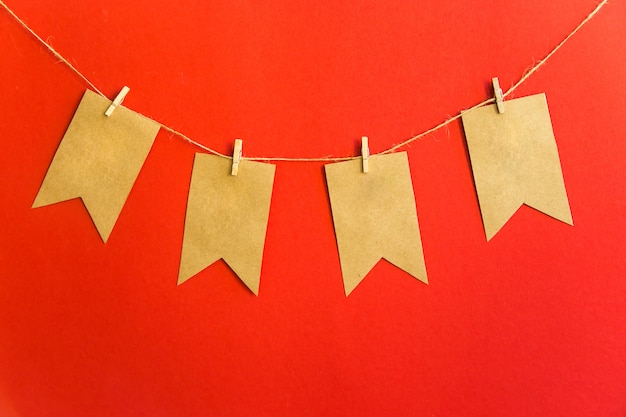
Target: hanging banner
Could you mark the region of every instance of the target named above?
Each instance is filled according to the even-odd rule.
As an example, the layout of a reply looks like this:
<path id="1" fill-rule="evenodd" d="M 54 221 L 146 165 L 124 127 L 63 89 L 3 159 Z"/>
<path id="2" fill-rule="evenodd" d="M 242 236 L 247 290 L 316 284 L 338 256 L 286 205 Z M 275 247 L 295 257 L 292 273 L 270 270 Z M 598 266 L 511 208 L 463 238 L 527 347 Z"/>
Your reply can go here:
<path id="1" fill-rule="evenodd" d="M 160 128 L 159 124 L 120 105 L 109 118 L 104 114 L 112 102 L 90 90 L 86 90 L 54 157 L 34 202 L 33 208 L 40 207 L 76 198 L 81 198 L 95 225 L 103 241 L 107 241 Z"/>
<path id="2" fill-rule="evenodd" d="M 545 94 L 539 94 L 503 102 L 505 113 L 498 113 L 496 105 L 485 106 L 462 114 L 462 120 L 470 156 L 472 169 L 487 240 L 493 237 L 523 204 L 527 205 L 568 224 L 573 225 L 569 204 L 565 188 L 556 142 L 553 131 Z"/>
<path id="3" fill-rule="evenodd" d="M 181 284 L 221 258 L 226 262 L 235 273 L 255 295 L 258 295 L 262 261 L 275 169 L 274 165 L 243 160 L 239 164 L 237 175 L 231 175 L 232 160 L 218 156 L 196 153 L 194 163 L 187 208 L 178 284 Z"/>
<path id="4" fill-rule="evenodd" d="M 326 165 L 325 170 L 345 291 L 348 296 L 382 257 L 426 284 L 427 278 L 410 171 L 406 152 L 392 154 L 370 156 L 368 173 L 363 173 L 362 161 L 358 159 Z"/>

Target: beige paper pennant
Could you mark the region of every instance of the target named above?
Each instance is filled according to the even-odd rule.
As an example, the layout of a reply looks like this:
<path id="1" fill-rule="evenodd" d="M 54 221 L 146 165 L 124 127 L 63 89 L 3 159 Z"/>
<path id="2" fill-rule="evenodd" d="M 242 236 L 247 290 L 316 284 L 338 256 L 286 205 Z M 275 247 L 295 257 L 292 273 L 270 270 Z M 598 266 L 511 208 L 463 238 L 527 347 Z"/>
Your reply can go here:
<path id="1" fill-rule="evenodd" d="M 463 113 L 462 119 L 469 151 L 473 173 L 487 240 L 493 237 L 523 204 L 527 205 L 568 224 L 573 224 L 561 168 L 556 142 L 544 93 L 503 102 L 506 112 L 499 114 L 494 104 Z"/>
<path id="2" fill-rule="evenodd" d="M 122 106 L 118 107 L 111 117 L 106 117 L 105 112 L 112 102 L 90 90 L 86 90 L 54 157 L 34 202 L 33 208 L 44 206 L 80 197 L 84 204 L 104 242 L 109 238 L 111 232 L 154 141 L 160 126 L 156 123 Z"/>
<path id="3" fill-rule="evenodd" d="M 348 296 L 382 257 L 426 284 L 427 278 L 410 171 L 406 152 L 385 155 L 374 155 L 369 157 L 369 173 L 362 172 L 363 165 L 360 159 L 326 165 L 325 170 L 345 291 Z"/>
<path id="4" fill-rule="evenodd" d="M 222 258 L 253 293 L 258 296 L 262 261 L 275 169 L 274 165 L 243 160 L 239 164 L 237 176 L 231 175 L 232 161 L 221 157 L 197 153 L 195 157 L 187 208 L 178 285 L 184 282 L 218 260 Z"/>

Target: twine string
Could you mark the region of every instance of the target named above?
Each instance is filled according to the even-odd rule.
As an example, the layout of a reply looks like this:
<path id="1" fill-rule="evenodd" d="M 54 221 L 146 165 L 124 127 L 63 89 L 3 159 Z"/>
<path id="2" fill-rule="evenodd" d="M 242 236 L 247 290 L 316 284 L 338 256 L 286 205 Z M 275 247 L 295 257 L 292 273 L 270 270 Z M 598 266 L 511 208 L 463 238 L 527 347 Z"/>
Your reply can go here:
<path id="1" fill-rule="evenodd" d="M 551 51 L 543 58 L 534 65 L 530 70 L 526 71 L 519 81 L 503 94 L 505 98 L 522 84 L 535 72 L 542 66 L 568 41 L 600 11 L 608 2 L 608 0 L 604 0 L 598 4 L 594 10 L 571 32 Z"/>
<path id="2" fill-rule="evenodd" d="M 505 98 L 511 94 L 534 74 L 540 68 L 560 49 L 606 5 L 609 0 L 602 0 L 595 8 L 583 21 L 543 58 L 526 71 L 516 83 L 503 94 Z M 55 57 L 64 64 L 86 83 L 91 89 L 103 97 L 108 99 L 103 92 L 94 85 L 90 80 L 33 30 L 5 4 L 3 0 L 0 0 L 0 5 L 26 30 L 34 37 Z M 461 111 L 457 115 L 450 117 L 433 127 L 392 146 L 384 151 L 378 153 L 379 155 L 390 154 L 447 126 L 459 119 L 465 113 L 495 102 L 495 98 L 491 98 Z M 328 156 L 326 157 L 314 157 L 310 158 L 302 157 L 291 158 L 287 157 L 245 157 L 244 159 L 255 161 L 280 162 L 336 162 L 357 159 L 361 156 L 352 156 L 340 157 Z M 183 133 L 147 116 L 141 115 L 157 124 L 164 130 L 206 152 L 228 159 L 232 159 L 232 155 L 225 155 L 202 144 L 192 139 Z"/>
<path id="3" fill-rule="evenodd" d="M 66 59 L 52 47 L 49 43 L 44 40 L 36 33 L 21 19 L 1 0 L 0 1 L 0 5 L 25 29 L 43 45 L 47 48 L 49 52 L 53 54 L 59 61 L 63 63 L 67 66 L 77 75 L 90 87 L 96 92 L 102 96 L 106 97 L 93 83 L 76 68 Z"/>

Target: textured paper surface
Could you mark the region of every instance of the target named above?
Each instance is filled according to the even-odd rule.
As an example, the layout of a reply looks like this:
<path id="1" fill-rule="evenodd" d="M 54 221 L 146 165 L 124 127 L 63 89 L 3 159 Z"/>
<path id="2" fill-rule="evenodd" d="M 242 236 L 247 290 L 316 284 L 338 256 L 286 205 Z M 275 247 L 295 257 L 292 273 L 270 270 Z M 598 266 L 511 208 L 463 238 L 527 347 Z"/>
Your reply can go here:
<path id="1" fill-rule="evenodd" d="M 195 157 L 188 201 L 178 285 L 184 282 L 218 260 L 222 258 L 254 294 L 258 295 L 262 261 L 275 169 L 274 165 L 243 160 L 239 163 L 238 176 L 230 176 L 232 161 L 221 157 L 197 153 Z"/>
<path id="2" fill-rule="evenodd" d="M 545 94 L 539 94 L 504 102 L 506 112 L 499 115 L 495 105 L 486 106 L 463 114 L 462 119 L 487 240 L 490 240 L 523 204 L 527 205 L 568 224 L 573 224 L 561 169 L 560 161 L 546 100 Z"/>
<path id="3" fill-rule="evenodd" d="M 394 154 L 369 156 L 369 173 L 362 173 L 362 163 L 360 159 L 325 165 L 326 175 L 345 291 L 346 295 L 350 294 L 382 257 L 426 284 L 427 279 L 413 189 L 406 151 Z"/>
<path id="4" fill-rule="evenodd" d="M 80 197 L 84 204 L 104 242 L 109 238 L 111 232 L 154 141 L 160 125 L 120 105 L 109 118 L 104 113 L 112 102 L 90 90 L 86 90 L 48 170 L 32 208 L 44 206 Z"/>

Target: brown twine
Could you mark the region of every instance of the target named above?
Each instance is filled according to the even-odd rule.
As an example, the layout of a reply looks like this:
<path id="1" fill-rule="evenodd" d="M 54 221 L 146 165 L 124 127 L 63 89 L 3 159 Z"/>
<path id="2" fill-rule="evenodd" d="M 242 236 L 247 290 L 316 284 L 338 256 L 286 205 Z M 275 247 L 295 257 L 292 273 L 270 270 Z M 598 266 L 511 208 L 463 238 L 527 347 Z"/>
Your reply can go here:
<path id="1" fill-rule="evenodd" d="M 603 0 L 596 7 L 583 21 L 543 58 L 523 74 L 519 81 L 506 91 L 502 96 L 507 97 L 528 79 L 541 67 L 572 37 L 585 25 L 607 4 L 609 0 Z M 25 29 L 43 45 L 58 59 L 76 74 L 90 87 L 101 96 L 107 98 L 96 86 L 73 65 L 36 33 L 5 4 L 3 0 L 0 0 L 0 5 Z M 460 112 L 456 115 L 447 119 L 435 126 L 425 131 L 395 145 L 379 153 L 381 155 L 392 153 L 445 127 L 457 120 L 465 113 L 495 102 L 493 97 Z M 297 158 L 279 157 L 245 157 L 244 159 L 255 161 L 280 162 L 336 162 L 357 159 L 361 156 L 337 157 L 330 157 Z M 184 134 L 147 116 L 141 115 L 160 125 L 163 129 L 197 147 L 209 153 L 225 158 L 232 159 L 232 156 L 223 154 L 208 147 L 190 138 Z"/>

